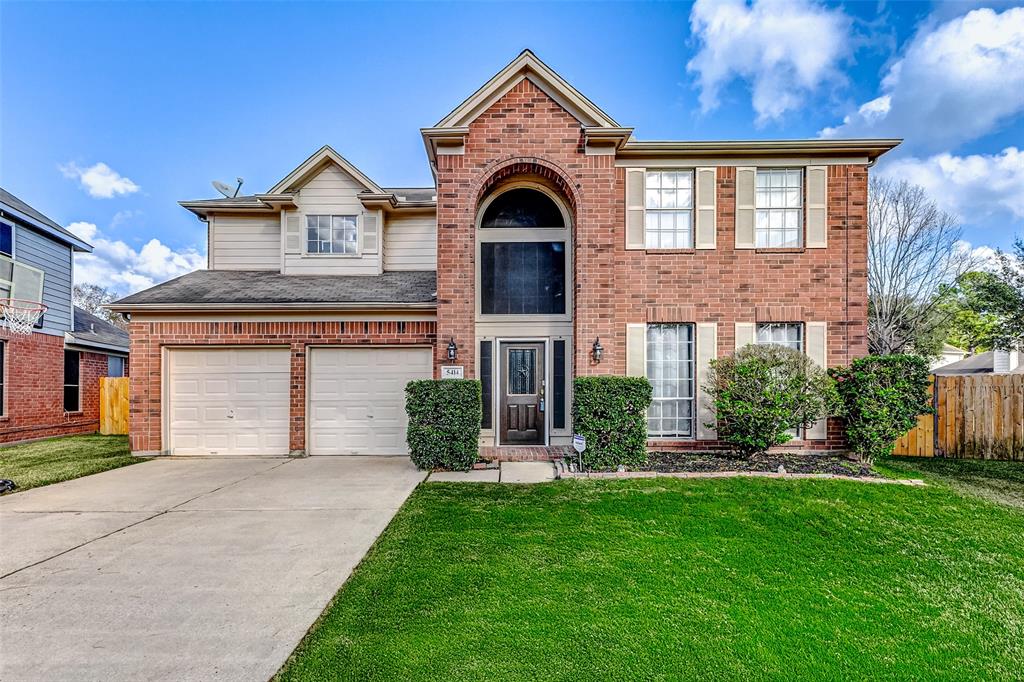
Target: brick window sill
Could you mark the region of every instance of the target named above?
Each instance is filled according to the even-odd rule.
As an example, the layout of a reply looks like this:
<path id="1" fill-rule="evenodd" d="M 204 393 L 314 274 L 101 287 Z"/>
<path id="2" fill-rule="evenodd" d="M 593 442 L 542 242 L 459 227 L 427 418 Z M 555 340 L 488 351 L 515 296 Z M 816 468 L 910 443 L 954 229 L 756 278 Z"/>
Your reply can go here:
<path id="1" fill-rule="evenodd" d="M 800 254 L 805 253 L 806 249 L 802 247 L 798 247 L 796 248 L 761 248 L 755 249 L 755 253 L 762 254 Z"/>
<path id="2" fill-rule="evenodd" d="M 696 254 L 696 249 L 686 249 L 688 248 L 680 249 L 653 249 L 649 248 L 644 250 L 647 255 L 662 255 L 685 254 Z"/>

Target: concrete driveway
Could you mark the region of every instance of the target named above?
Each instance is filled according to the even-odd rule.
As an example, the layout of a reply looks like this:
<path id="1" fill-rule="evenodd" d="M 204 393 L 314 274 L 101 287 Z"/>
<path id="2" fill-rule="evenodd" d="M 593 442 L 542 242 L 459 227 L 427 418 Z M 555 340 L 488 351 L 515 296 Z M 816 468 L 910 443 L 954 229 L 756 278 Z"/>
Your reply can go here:
<path id="1" fill-rule="evenodd" d="M 265 680 L 274 674 L 423 476 L 406 458 L 327 457 L 299 459 L 244 458 L 162 459 L 0 498 L 0 680 Z"/>

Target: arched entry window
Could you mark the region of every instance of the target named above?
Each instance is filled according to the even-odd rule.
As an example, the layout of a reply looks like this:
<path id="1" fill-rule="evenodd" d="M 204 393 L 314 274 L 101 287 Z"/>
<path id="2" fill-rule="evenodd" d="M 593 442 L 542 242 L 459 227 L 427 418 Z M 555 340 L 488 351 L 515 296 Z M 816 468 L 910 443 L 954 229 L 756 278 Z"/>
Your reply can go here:
<path id="1" fill-rule="evenodd" d="M 484 316 L 503 315 L 563 316 L 569 314 L 567 275 L 569 271 L 569 235 L 567 216 L 555 198 L 533 184 L 513 186 L 499 191 L 483 202 L 479 222 L 479 313 Z"/>
<path id="2" fill-rule="evenodd" d="M 487 207 L 481 221 L 481 228 L 565 228 L 565 220 L 561 210 L 549 196 L 536 189 L 522 187 L 512 189 L 502 193 L 493 199 Z"/>

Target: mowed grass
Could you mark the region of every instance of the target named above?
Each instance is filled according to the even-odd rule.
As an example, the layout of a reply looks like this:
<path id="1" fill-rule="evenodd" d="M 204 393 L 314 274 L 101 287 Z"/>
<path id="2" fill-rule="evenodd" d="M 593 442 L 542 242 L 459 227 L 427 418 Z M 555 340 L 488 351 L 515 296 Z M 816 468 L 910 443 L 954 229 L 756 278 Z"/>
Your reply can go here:
<path id="1" fill-rule="evenodd" d="M 900 475 L 918 475 L 937 485 L 944 485 L 965 494 L 1024 509 L 1024 461 L 1007 461 L 933 458 L 893 457 L 881 461 L 883 471 Z"/>
<path id="2" fill-rule="evenodd" d="M 46 485 L 96 473 L 143 461 L 130 455 L 127 436 L 106 436 L 92 434 L 56 438 L 0 448 L 0 478 L 13 480 L 20 490 Z"/>
<path id="3" fill-rule="evenodd" d="M 615 481 L 566 481 L 533 486 L 426 483 L 415 492 L 279 674 L 279 680 L 394 680 L 919 679 L 1019 679 L 1024 669 L 1024 512 L 963 495 L 943 486 L 915 487 L 836 481 L 646 479 Z"/>

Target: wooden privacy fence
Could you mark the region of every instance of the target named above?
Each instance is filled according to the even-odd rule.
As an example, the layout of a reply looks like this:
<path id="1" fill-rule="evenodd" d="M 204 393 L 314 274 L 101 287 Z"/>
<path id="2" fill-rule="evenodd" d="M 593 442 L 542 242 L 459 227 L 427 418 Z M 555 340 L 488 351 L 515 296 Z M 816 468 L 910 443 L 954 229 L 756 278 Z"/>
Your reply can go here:
<path id="1" fill-rule="evenodd" d="M 104 435 L 119 435 L 128 434 L 129 398 L 129 378 L 125 377 L 117 378 L 105 377 L 100 379 L 100 433 Z"/>
<path id="2" fill-rule="evenodd" d="M 1024 374 L 990 375 L 941 376 L 935 377 L 933 402 L 936 408 L 935 414 L 920 416 L 916 427 L 895 443 L 893 454 L 908 456 L 1017 460 L 1024 460 Z"/>

